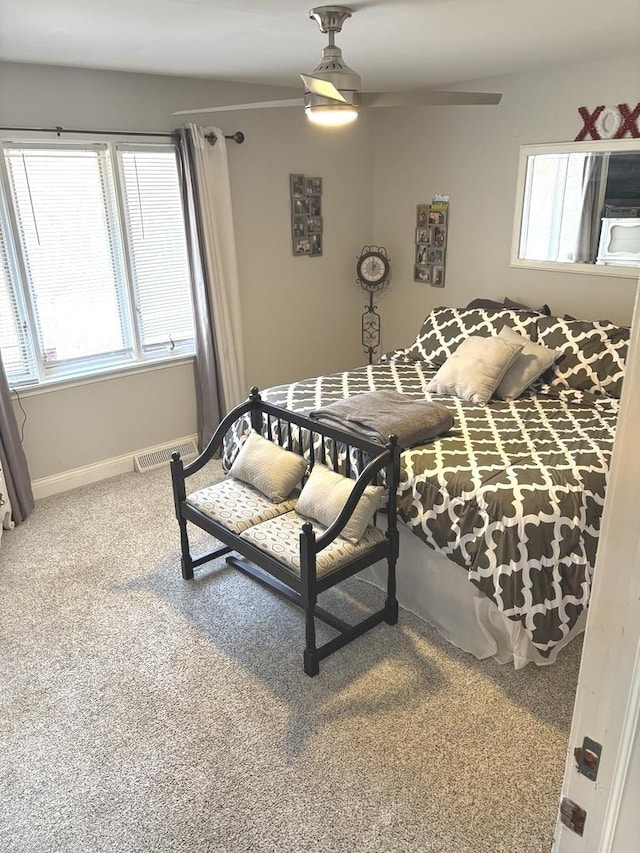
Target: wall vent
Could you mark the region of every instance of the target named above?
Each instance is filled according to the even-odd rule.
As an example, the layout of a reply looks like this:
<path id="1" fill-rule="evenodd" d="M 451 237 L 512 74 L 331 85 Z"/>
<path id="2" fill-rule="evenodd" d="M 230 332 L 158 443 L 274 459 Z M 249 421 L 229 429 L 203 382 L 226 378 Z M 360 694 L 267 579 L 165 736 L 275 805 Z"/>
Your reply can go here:
<path id="1" fill-rule="evenodd" d="M 134 468 L 136 472 L 141 473 L 158 468 L 169 462 L 172 453 L 176 451 L 180 453 L 182 459 L 186 460 L 194 457 L 198 455 L 198 449 L 193 439 L 176 444 L 171 444 L 138 454 L 134 456 Z"/>

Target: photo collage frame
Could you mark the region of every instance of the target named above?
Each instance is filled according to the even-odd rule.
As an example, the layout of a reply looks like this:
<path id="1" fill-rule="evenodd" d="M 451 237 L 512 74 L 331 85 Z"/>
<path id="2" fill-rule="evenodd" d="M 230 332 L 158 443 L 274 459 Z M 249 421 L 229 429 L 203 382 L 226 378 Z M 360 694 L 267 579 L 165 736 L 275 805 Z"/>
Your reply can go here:
<path id="1" fill-rule="evenodd" d="M 292 248 L 294 256 L 318 257 L 323 255 L 322 177 L 308 177 L 300 173 L 290 173 L 290 180 Z"/>
<path id="2" fill-rule="evenodd" d="M 416 210 L 415 251 L 414 268 L 414 282 L 427 283 L 435 287 L 444 287 L 449 205 L 449 196 L 434 196 L 431 203 L 418 204 Z"/>

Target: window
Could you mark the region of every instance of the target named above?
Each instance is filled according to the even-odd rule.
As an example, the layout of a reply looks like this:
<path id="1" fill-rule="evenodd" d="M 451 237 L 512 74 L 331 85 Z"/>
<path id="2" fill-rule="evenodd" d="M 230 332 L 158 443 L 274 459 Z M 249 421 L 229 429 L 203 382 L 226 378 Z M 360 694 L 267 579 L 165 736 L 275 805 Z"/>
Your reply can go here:
<path id="1" fill-rule="evenodd" d="M 568 262 L 573 260 L 579 232 L 583 203 L 583 179 L 586 154 L 539 155 L 532 159 L 527 169 L 523 222 L 519 257 L 527 259 Z"/>
<path id="2" fill-rule="evenodd" d="M 21 385 L 65 377 L 76 377 L 150 360 L 194 353 L 193 324 L 189 270 L 176 155 L 173 146 L 118 145 L 114 144 L 65 145 L 3 143 L 3 207 L 0 238 L 0 345 L 10 384 Z"/>

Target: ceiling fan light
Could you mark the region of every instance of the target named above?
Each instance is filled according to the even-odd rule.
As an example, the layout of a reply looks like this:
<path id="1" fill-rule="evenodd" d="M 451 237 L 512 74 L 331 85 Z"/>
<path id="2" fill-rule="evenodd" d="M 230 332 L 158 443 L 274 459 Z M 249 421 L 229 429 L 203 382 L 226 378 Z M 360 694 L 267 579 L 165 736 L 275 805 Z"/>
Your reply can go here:
<path id="1" fill-rule="evenodd" d="M 358 108 L 350 104 L 310 105 L 305 105 L 305 112 L 309 120 L 315 124 L 327 127 L 334 127 L 343 126 L 352 123 L 358 117 Z"/>

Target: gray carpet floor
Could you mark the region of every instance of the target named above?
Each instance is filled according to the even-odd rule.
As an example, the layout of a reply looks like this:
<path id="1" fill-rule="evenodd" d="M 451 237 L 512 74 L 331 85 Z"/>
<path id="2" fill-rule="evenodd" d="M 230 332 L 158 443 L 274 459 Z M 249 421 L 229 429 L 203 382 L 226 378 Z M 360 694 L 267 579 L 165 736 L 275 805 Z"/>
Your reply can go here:
<path id="1" fill-rule="evenodd" d="M 200 570 L 194 583 L 180 579 L 177 523 L 173 517 L 169 472 L 165 468 L 142 475 L 129 474 L 39 501 L 31 518 L 3 537 L 0 549 L 0 849 L 6 853 L 128 853 L 132 851 L 188 851 L 192 853 L 298 853 L 541 853 L 551 848 L 582 644 L 574 641 L 551 667 L 520 670 L 476 660 L 446 643 L 431 627 L 402 609 L 398 626 L 381 625 L 326 660 L 314 680 L 302 674 L 304 630 L 302 611 L 219 561 Z M 383 594 L 363 581 L 350 580 L 341 592 L 322 597 L 344 617 L 379 605 Z M 212 477 L 201 472 L 195 486 Z"/>

